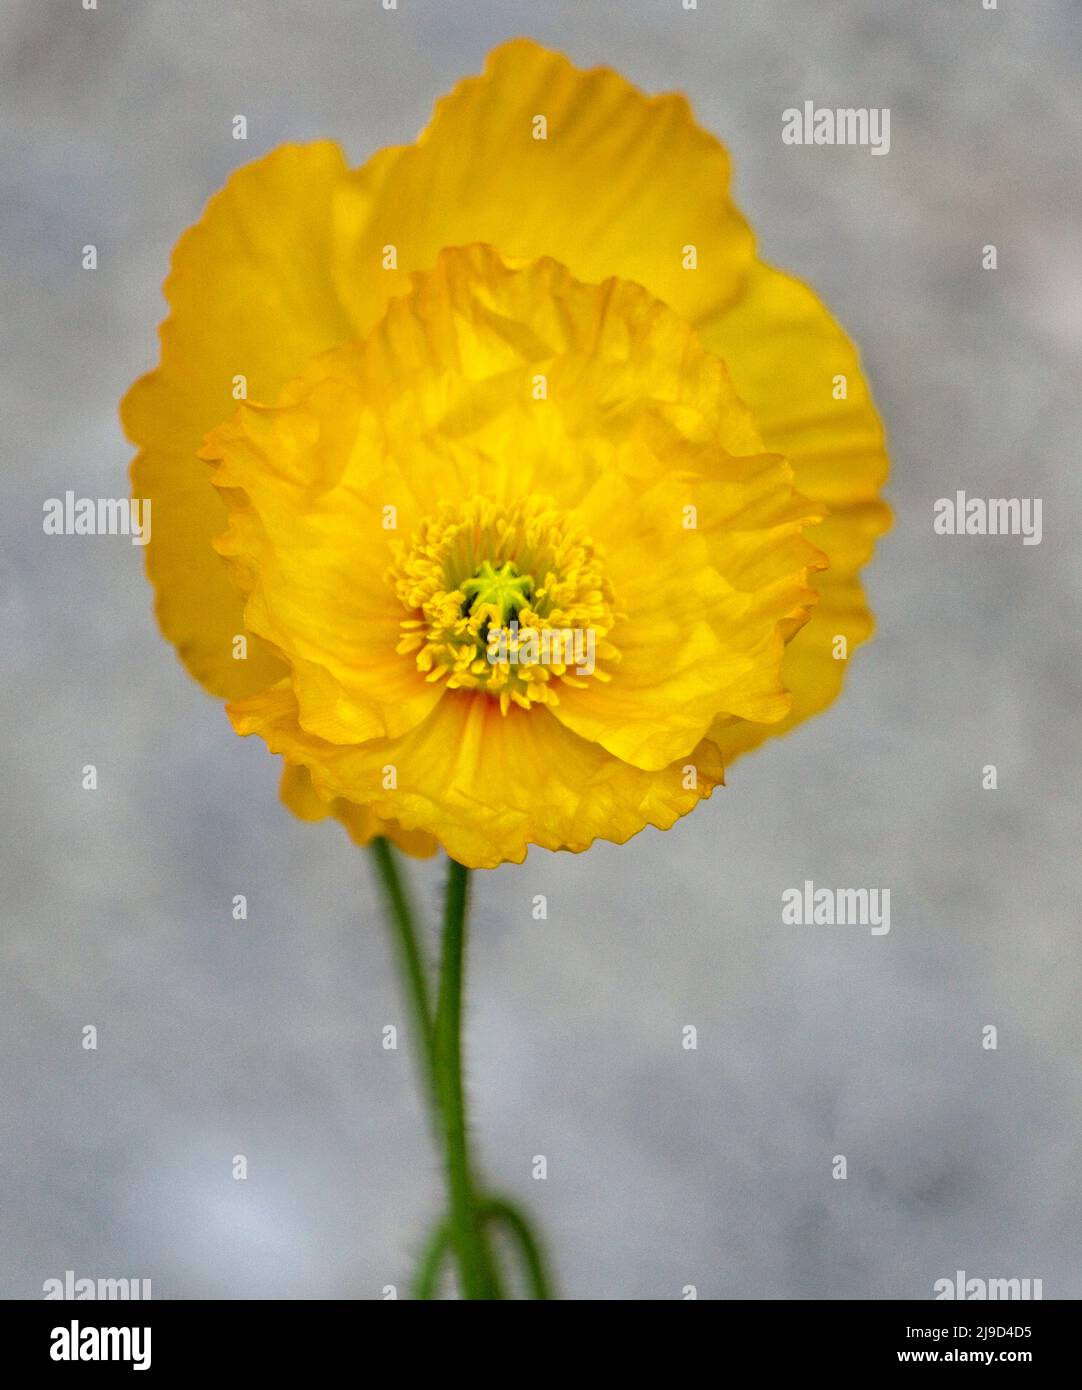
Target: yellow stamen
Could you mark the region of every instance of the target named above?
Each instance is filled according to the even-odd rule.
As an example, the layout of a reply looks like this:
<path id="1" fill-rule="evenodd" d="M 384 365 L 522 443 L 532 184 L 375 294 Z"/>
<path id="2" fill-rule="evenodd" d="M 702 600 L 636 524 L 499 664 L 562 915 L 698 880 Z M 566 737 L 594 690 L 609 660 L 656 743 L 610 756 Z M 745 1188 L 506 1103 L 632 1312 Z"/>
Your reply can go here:
<path id="1" fill-rule="evenodd" d="M 445 680 L 448 688 L 480 689 L 497 698 L 505 715 L 512 705 L 557 704 L 561 683 L 579 687 L 592 678 L 608 680 L 598 661 L 615 662 L 619 655 L 607 639 L 616 617 L 601 553 L 574 521 L 547 498 L 533 496 L 505 507 L 478 496 L 464 503 L 445 503 L 421 525 L 410 547 L 396 546 L 396 563 L 389 577 L 408 614 L 402 621 L 398 653 L 413 656 L 428 681 Z"/>

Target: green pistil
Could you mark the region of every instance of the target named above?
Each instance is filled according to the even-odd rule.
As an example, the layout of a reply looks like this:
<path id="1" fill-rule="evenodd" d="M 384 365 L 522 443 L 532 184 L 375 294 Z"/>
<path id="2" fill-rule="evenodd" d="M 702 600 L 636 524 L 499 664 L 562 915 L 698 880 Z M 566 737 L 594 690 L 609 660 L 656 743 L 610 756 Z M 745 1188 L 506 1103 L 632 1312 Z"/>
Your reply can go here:
<path id="1" fill-rule="evenodd" d="M 478 604 L 494 606 L 498 613 L 500 626 L 506 625 L 531 600 L 533 581 L 531 575 L 520 575 L 513 562 L 507 561 L 497 571 L 487 559 L 481 565 L 473 577 L 460 586 L 467 600 L 463 610 L 468 612 Z"/>

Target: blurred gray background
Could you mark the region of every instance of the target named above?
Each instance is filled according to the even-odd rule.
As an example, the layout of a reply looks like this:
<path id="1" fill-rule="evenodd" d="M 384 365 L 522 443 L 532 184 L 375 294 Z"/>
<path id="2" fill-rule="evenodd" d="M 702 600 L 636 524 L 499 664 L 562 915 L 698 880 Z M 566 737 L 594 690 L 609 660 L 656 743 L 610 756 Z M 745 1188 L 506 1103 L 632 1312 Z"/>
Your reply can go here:
<path id="1" fill-rule="evenodd" d="M 408 1049 L 382 1051 L 381 1027 L 406 1022 L 366 859 L 336 826 L 302 826 L 276 802 L 277 765 L 258 740 L 240 741 L 157 635 L 140 552 L 124 539 L 44 538 L 41 502 L 64 492 L 125 496 L 129 458 L 115 403 L 154 360 L 169 250 L 231 168 L 282 141 L 337 136 L 355 162 L 416 134 L 437 97 L 504 38 L 525 32 L 585 63 L 610 62 L 648 90 L 680 88 L 733 152 L 736 194 L 770 258 L 814 283 L 859 343 L 890 434 L 896 523 L 867 578 L 880 635 L 854 658 L 845 696 L 824 716 L 737 764 L 725 789 L 670 832 L 478 875 L 470 965 L 468 1043 L 474 1128 L 491 1182 L 528 1202 L 547 1233 L 563 1294 L 579 1299 L 768 1297 L 927 1298 L 944 1275 L 1042 1277 L 1046 1297 L 1082 1297 L 1080 1119 L 1079 511 L 1081 12 L 1070 0 L 907 0 L 701 0 L 693 13 L 674 0 L 405 0 L 390 14 L 374 0 L 98 0 L 2 0 L 2 275 L 4 824 L 0 1004 L 0 1295 L 37 1298 L 51 1276 L 151 1277 L 155 1297 L 374 1297 L 405 1280 L 438 1204 L 439 1182 Z M 1043 497 L 1045 541 L 934 537 L 932 502 L 961 488 L 974 495 Z M 804 101 L 891 108 L 890 154 L 781 144 L 781 111 Z M 892 932 L 781 926 L 781 890 L 803 883 L 891 887 Z M 436 907 L 438 874 L 417 875 L 427 907 Z M 80 270 L 83 243 L 99 245 L 99 271 Z M 249 895 L 249 921 L 231 920 L 233 894 Z M 248 115 L 248 144 L 230 138 L 234 113 Z M 979 268 L 984 244 L 998 245 L 999 270 Z M 536 892 L 549 895 L 549 921 L 531 919 Z M 998 765 L 999 790 L 980 789 L 984 764 Z M 100 790 L 81 790 L 82 765 L 93 762 Z M 548 1181 L 530 1179 L 533 1155 L 547 1155 Z M 981 1049 L 983 1025 L 999 1028 L 998 1051 Z M 683 1025 L 698 1027 L 698 1051 L 681 1049 Z M 833 1155 L 848 1157 L 848 1180 L 831 1179 Z M 81 1028 L 93 1023 L 100 1048 L 82 1051 Z M 248 1156 L 249 1180 L 231 1178 L 236 1153 Z"/>

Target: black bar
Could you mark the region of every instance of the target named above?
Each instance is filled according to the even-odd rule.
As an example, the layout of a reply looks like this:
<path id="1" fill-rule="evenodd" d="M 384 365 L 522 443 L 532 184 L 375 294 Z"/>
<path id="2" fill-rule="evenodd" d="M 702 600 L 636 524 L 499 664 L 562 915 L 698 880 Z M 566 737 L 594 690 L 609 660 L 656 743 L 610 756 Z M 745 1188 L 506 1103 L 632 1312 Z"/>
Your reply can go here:
<path id="1" fill-rule="evenodd" d="M 385 1360 L 400 1358 L 402 1371 L 414 1370 L 427 1345 L 449 1347 L 445 1337 L 431 1343 L 395 1337 L 405 1329 L 426 1329 L 430 1316 L 467 1319 L 447 1327 L 471 1338 L 471 1362 L 486 1358 L 486 1333 L 521 1336 L 533 1372 L 548 1359 L 566 1371 L 570 1349 L 553 1331 L 576 1332 L 574 1361 L 581 1371 L 587 1346 L 610 1361 L 655 1347 L 675 1369 L 700 1350 L 721 1375 L 747 1362 L 764 1371 L 881 1370 L 947 1366 L 1068 1368 L 1078 1340 L 1078 1303 L 1054 1301 L 728 1302 L 666 1314 L 662 1324 L 641 1321 L 625 1329 L 619 1312 L 603 1313 L 597 1301 L 586 1304 L 587 1312 L 543 1311 L 541 1324 L 502 1322 L 507 1314 L 407 1312 L 344 1301 L 119 1301 L 11 1302 L 0 1305 L 6 1370 L 14 1365 L 34 1376 L 57 1370 L 78 1380 L 91 1373 L 169 1375 L 187 1372 L 282 1373 L 288 1366 L 330 1372 L 343 1368 L 362 1374 L 380 1364 L 383 1376 L 395 1374 Z M 81 1357 L 101 1348 L 101 1329 L 117 1329 L 105 1339 L 105 1348 L 130 1359 L 88 1360 Z M 74 1346 L 81 1353 L 78 1361 L 53 1358 Z M 136 1357 L 150 1361 L 144 1372 L 134 1370 Z"/>

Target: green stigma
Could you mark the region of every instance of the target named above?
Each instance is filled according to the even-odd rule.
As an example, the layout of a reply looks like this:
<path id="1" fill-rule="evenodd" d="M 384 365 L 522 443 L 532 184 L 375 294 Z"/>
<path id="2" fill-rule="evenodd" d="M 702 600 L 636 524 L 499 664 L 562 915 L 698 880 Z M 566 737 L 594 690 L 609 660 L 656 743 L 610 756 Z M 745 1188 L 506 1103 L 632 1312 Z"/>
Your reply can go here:
<path id="1" fill-rule="evenodd" d="M 497 571 L 487 559 L 480 566 L 473 577 L 461 584 L 460 588 L 466 599 L 463 611 L 468 612 L 477 604 L 493 606 L 498 612 L 500 626 L 505 625 L 524 607 L 528 604 L 532 595 L 533 581 L 531 576 L 520 574 L 513 562 L 507 561 Z"/>

